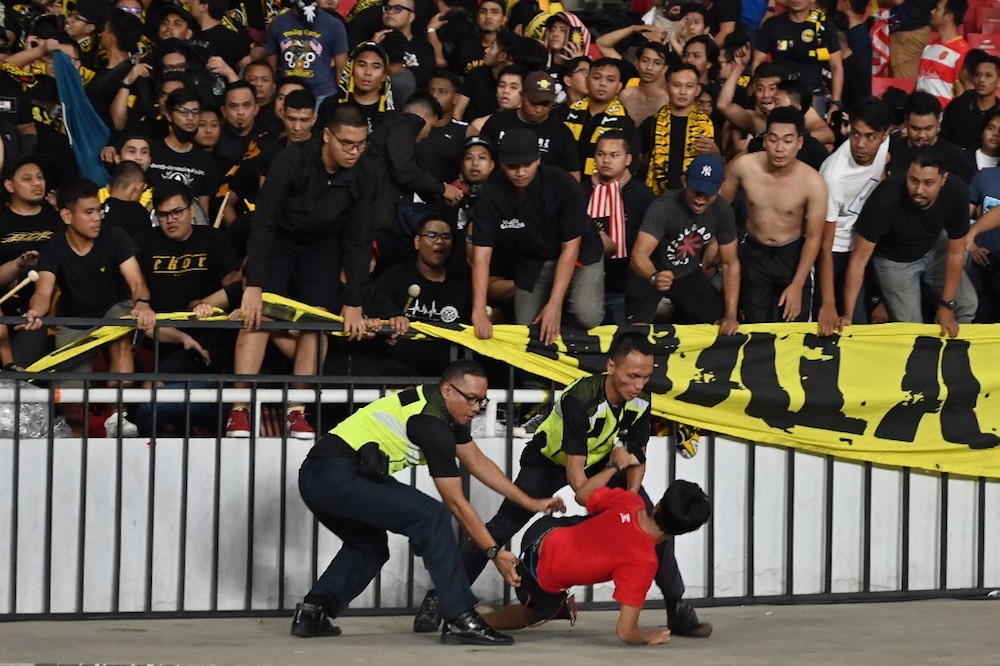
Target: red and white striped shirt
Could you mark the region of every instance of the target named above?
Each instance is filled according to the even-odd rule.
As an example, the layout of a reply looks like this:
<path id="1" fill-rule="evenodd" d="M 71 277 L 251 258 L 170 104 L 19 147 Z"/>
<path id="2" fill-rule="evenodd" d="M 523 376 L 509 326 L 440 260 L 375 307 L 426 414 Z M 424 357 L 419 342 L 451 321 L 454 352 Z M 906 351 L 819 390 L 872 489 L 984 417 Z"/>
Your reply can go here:
<path id="1" fill-rule="evenodd" d="M 959 80 L 961 69 L 970 46 L 962 37 L 958 37 L 948 42 L 942 42 L 937 38 L 931 41 L 923 50 L 919 64 L 916 85 L 916 90 L 928 92 L 938 98 L 943 108 L 954 98 L 955 83 Z"/>

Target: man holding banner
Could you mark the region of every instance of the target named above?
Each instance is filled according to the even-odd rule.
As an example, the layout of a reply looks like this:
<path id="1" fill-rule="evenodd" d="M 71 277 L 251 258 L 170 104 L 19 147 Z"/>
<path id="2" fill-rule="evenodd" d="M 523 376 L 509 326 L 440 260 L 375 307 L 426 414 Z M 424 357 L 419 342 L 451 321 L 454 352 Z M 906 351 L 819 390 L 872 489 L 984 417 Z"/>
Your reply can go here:
<path id="1" fill-rule="evenodd" d="M 654 349 L 642 333 L 633 331 L 620 334 L 612 343 L 605 373 L 583 377 L 566 388 L 523 452 L 520 471 L 514 483 L 532 498 L 547 496 L 568 485 L 577 493 L 599 474 L 611 488 L 624 488 L 640 495 L 651 512 L 652 504 L 642 487 L 646 444 L 650 435 L 651 396 L 646 387 L 654 368 Z M 666 540 L 656 546 L 658 564 L 655 579 L 666 601 L 668 625 L 672 633 L 680 636 L 707 637 L 712 633 L 712 625 L 699 622 L 693 606 L 681 600 L 684 585 L 675 561 L 672 540 Z M 506 499 L 486 527 L 498 544 L 508 541 L 532 518 L 533 513 Z M 433 590 L 428 592 L 414 621 L 414 632 L 435 631 L 441 619 L 437 611 L 438 600 Z M 462 549 L 462 562 L 470 581 L 474 581 L 488 562 L 489 554 L 480 548 L 477 541 L 467 540 Z M 612 454 L 616 446 L 624 446 L 631 454 L 628 465 L 620 465 Z M 616 471 L 612 474 L 605 472 L 609 467 Z"/>

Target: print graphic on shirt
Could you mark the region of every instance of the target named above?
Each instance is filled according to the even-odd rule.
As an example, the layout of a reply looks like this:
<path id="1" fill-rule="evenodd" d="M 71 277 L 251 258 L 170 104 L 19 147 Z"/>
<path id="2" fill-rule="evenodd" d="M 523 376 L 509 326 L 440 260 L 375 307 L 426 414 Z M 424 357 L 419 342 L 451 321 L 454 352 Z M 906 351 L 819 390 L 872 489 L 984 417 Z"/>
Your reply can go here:
<path id="1" fill-rule="evenodd" d="M 625 513 L 620 513 L 620 519 L 622 524 L 630 523 L 631 521 L 631 514 Z"/>
<path id="2" fill-rule="evenodd" d="M 668 260 L 675 266 L 684 266 L 699 255 L 699 251 L 713 238 L 713 234 L 704 227 L 699 225 L 685 228 L 665 247 L 665 254 Z"/>
<path id="3" fill-rule="evenodd" d="M 860 189 L 851 202 L 847 206 L 846 211 L 856 216 L 860 213 L 864 205 L 871 193 L 880 181 L 874 178 L 869 178 Z"/>
<path id="4" fill-rule="evenodd" d="M 280 41 L 280 48 L 284 59 L 286 70 L 286 75 L 308 77 L 313 77 L 314 63 L 322 56 L 323 46 L 320 40 L 321 36 L 318 32 L 307 30 L 291 30 L 284 33 L 285 38 Z"/>
<path id="5" fill-rule="evenodd" d="M 189 272 L 208 271 L 207 263 L 208 259 L 207 253 L 191 253 L 193 254 L 171 255 L 153 255 L 153 264 L 152 269 L 154 274 L 172 274 L 176 275 Z"/>
<path id="6" fill-rule="evenodd" d="M 501 220 L 500 228 L 501 230 L 514 229 L 521 229 L 525 227 L 525 224 L 518 219 L 520 218 L 513 218 L 508 220 L 508 219 Z"/>
<path id="7" fill-rule="evenodd" d="M 446 323 L 451 323 L 457 321 L 459 317 L 458 309 L 453 306 L 447 304 L 439 310 L 436 304 L 436 300 L 432 300 L 429 306 L 425 303 L 417 299 L 404 314 L 409 318 L 414 319 L 419 319 L 425 321 L 440 321 Z"/>
<path id="8" fill-rule="evenodd" d="M 992 196 L 986 195 L 983 200 L 982 207 L 982 212 L 985 213 L 1000 204 L 1000 200 Z"/>
<path id="9" fill-rule="evenodd" d="M 194 181 L 196 177 L 205 177 L 205 170 L 178 165 L 164 164 L 159 164 L 153 163 L 150 168 L 161 173 L 164 179 L 179 181 L 190 187 Z"/>
<path id="10" fill-rule="evenodd" d="M 22 232 L 12 232 L 7 234 L 0 240 L 0 244 L 25 243 L 43 242 L 48 240 L 53 237 L 54 232 L 50 231 L 24 231 Z"/>

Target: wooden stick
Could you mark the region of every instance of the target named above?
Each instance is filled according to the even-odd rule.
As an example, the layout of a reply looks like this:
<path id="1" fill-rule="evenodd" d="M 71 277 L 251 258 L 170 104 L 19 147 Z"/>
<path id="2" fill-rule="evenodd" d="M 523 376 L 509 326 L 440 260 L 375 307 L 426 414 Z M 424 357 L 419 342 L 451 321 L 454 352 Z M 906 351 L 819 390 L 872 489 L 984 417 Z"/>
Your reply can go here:
<path id="1" fill-rule="evenodd" d="M 229 197 L 232 191 L 228 189 L 223 199 L 216 217 L 213 224 L 214 228 L 219 228 L 221 224 L 226 206 L 228 202 Z"/>
<path id="2" fill-rule="evenodd" d="M 4 303 L 16 294 L 28 284 L 37 281 L 39 276 L 36 270 L 30 270 L 25 278 L 12 289 L 5 294 L 0 299 L 0 304 Z"/>

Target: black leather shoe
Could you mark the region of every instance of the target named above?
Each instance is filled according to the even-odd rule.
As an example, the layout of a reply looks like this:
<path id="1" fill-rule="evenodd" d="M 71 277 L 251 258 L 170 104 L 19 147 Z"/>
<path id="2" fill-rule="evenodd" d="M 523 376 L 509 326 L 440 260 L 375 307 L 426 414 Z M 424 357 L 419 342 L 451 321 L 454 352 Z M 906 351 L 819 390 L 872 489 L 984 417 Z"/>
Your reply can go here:
<path id="1" fill-rule="evenodd" d="M 342 633 L 339 627 L 332 625 L 329 617 L 323 609 L 318 605 L 306 603 L 298 603 L 296 607 L 291 628 L 291 634 L 300 637 L 319 637 L 338 636 Z"/>
<path id="2" fill-rule="evenodd" d="M 439 599 L 436 590 L 429 590 L 426 594 L 414 618 L 413 625 L 413 631 L 419 633 L 427 633 L 437 631 L 440 627 L 442 618 L 440 614 Z"/>
<path id="3" fill-rule="evenodd" d="M 441 642 L 447 644 L 500 645 L 514 645 L 514 637 L 498 632 L 488 625 L 476 611 L 470 611 L 454 619 L 445 621 L 441 635 Z"/>
<path id="4" fill-rule="evenodd" d="M 688 602 L 678 601 L 673 604 L 667 601 L 668 615 L 668 627 L 673 635 L 688 637 L 706 638 L 711 635 L 713 628 L 711 624 L 700 622 L 694 609 Z"/>

